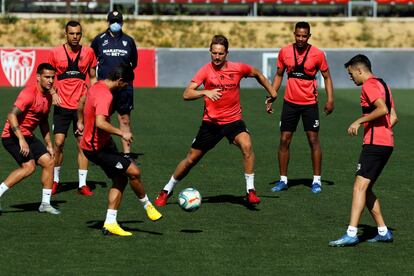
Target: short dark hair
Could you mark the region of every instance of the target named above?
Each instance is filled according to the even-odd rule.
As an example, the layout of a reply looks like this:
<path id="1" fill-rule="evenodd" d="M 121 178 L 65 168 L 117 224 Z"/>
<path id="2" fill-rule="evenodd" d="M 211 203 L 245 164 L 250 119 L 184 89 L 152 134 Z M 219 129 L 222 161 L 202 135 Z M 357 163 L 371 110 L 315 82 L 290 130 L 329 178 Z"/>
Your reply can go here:
<path id="1" fill-rule="evenodd" d="M 223 35 L 217 35 L 213 36 L 210 46 L 210 50 L 212 49 L 212 45 L 216 44 L 223 45 L 225 48 L 226 52 L 228 52 L 229 43 L 227 38 Z"/>
<path id="2" fill-rule="evenodd" d="M 358 54 L 352 58 L 347 62 L 344 64 L 345 68 L 348 68 L 350 66 L 360 65 L 360 64 L 366 67 L 371 73 L 371 63 L 368 57 L 362 54 Z"/>
<path id="3" fill-rule="evenodd" d="M 72 21 L 68 21 L 66 24 L 65 29 L 66 33 L 68 31 L 68 27 L 74 27 L 81 26 L 81 25 L 78 21 L 70 20 Z M 81 29 L 82 31 L 82 26 Z"/>
<path id="4" fill-rule="evenodd" d="M 307 22 L 301 21 L 303 22 L 297 22 L 295 26 L 295 30 L 298 29 L 307 29 L 309 32 L 310 34 L 310 24 Z"/>
<path id="5" fill-rule="evenodd" d="M 132 82 L 134 79 L 134 75 L 133 68 L 128 64 L 122 63 L 114 68 L 108 75 L 107 79 L 114 81 L 120 79 L 121 79 L 126 82 Z"/>
<path id="6" fill-rule="evenodd" d="M 56 71 L 56 70 L 51 64 L 47 63 L 42 63 L 40 64 L 39 64 L 36 70 L 36 74 L 42 74 L 44 70 L 47 70 Z"/>

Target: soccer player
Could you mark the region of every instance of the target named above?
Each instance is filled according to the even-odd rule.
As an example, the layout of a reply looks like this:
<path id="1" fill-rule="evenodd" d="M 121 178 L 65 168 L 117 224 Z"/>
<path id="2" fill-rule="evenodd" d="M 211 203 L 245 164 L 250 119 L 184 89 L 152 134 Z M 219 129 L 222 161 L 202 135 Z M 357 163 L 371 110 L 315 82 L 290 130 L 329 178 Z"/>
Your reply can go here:
<path id="1" fill-rule="evenodd" d="M 118 11 L 112 11 L 107 14 L 108 29 L 104 32 L 97 35 L 92 42 L 91 45 L 94 51 L 98 61 L 97 72 L 97 76 L 98 80 L 104 80 L 113 69 L 115 67 L 120 64 L 130 64 L 134 70 L 137 66 L 138 59 L 137 48 L 134 39 L 122 31 L 123 21 L 123 15 Z M 130 114 L 133 108 L 133 79 L 123 90 L 116 94 L 114 101 L 114 109 L 118 114 L 118 118 L 120 129 L 124 131 L 131 131 L 130 120 Z M 124 153 L 127 158 L 133 158 L 134 154 L 131 154 L 131 145 L 121 138 Z"/>
<path id="2" fill-rule="evenodd" d="M 132 67 L 128 65 L 119 65 L 112 70 L 108 75 L 107 79 L 99 81 L 90 88 L 87 95 L 85 103 L 80 102 L 79 110 L 79 114 L 84 114 L 79 116 L 78 128 L 83 134 L 80 145 L 83 150 L 86 157 L 92 162 L 100 166 L 113 183 L 108 194 L 108 206 L 106 219 L 103 228 L 104 234 L 112 234 L 122 236 L 129 236 L 133 234 L 123 230 L 117 222 L 117 212 L 121 202 L 124 190 L 129 180 L 131 187 L 144 207 L 149 218 L 154 221 L 159 220 L 162 216 L 154 207 L 149 200 L 145 192 L 141 179 L 140 171 L 137 165 L 117 151 L 115 144 L 111 138 L 111 134 L 117 135 L 128 143 L 132 143 L 133 138 L 132 133 L 113 126 L 110 122 L 110 116 L 112 113 L 113 95 L 123 90 L 133 79 L 134 75 Z"/>
<path id="3" fill-rule="evenodd" d="M 370 60 L 365 56 L 360 54 L 355 56 L 346 63 L 345 67 L 348 71 L 350 78 L 357 86 L 362 86 L 362 91 L 360 96 L 362 111 L 363 115 L 353 122 L 349 127 L 347 131 L 350 136 L 357 136 L 359 127 L 363 124 L 364 128 L 363 147 L 359 158 L 356 175 L 354 183 L 352 205 L 349 225 L 345 234 L 340 239 L 329 242 L 329 246 L 349 246 L 356 245 L 359 241 L 357 234 L 357 228 L 365 205 L 378 226 L 378 234 L 373 238 L 368 240 L 368 242 L 393 242 L 393 237 L 392 232 L 387 228 L 382 215 L 379 201 L 372 189 L 391 155 L 394 145 L 393 127 L 398 120 L 391 91 L 387 85 L 382 79 L 378 78 L 372 73 Z"/>
<path id="4" fill-rule="evenodd" d="M 295 38 L 295 43 L 284 47 L 280 50 L 277 61 L 277 71 L 273 83 L 273 87 L 277 92 L 281 85 L 285 70 L 288 76 L 280 122 L 280 128 L 281 134 L 278 155 L 280 179 L 272 189 L 273 193 L 288 189 L 288 165 L 290 157 L 290 144 L 299 121 L 301 117 L 310 147 L 313 170 L 313 178 L 311 189 L 312 193 L 319 193 L 322 191 L 321 184 L 321 167 L 322 153 L 318 135 L 320 124 L 317 95 L 318 97 L 316 74 L 320 71 L 324 79 L 325 86 L 327 97 L 327 101 L 324 108 L 326 114 L 331 114 L 334 108 L 333 85 L 329 70 L 328 65 L 324 52 L 314 46 L 307 43 L 311 36 L 309 23 L 305 22 L 298 22 L 295 26 L 294 34 Z"/>
<path id="5" fill-rule="evenodd" d="M 87 90 L 86 77 L 89 74 L 91 85 L 96 81 L 96 72 L 95 70 L 97 62 L 93 51 L 90 47 L 80 45 L 80 41 L 82 37 L 82 28 L 79 22 L 75 21 L 68 21 L 65 28 L 66 43 L 52 49 L 49 59 L 49 63 L 57 69 L 57 94 L 53 95 L 55 106 L 54 105 L 53 123 L 55 159 L 54 176 L 54 182 L 52 194 L 56 194 L 60 180 L 60 174 L 64 156 L 63 152 L 65 140 L 71 123 L 78 148 L 78 157 L 77 155 L 79 181 L 78 188 L 79 195 L 91 196 L 94 194 L 86 184 L 86 180 L 88 171 L 88 161 L 79 147 L 80 135 L 76 132 L 77 126 L 77 108 L 81 97 L 85 95 Z"/>
<path id="6" fill-rule="evenodd" d="M 261 198 L 257 197 L 254 185 L 254 154 L 250 135 L 242 118 L 240 102 L 240 79 L 247 77 L 253 77 L 263 86 L 269 95 L 266 102 L 275 101 L 277 94 L 269 82 L 263 74 L 258 70 L 246 64 L 227 61 L 228 49 L 229 44 L 227 38 L 221 35 L 217 35 L 213 37 L 210 47 L 211 62 L 203 66 L 192 79 L 183 94 L 184 100 L 194 100 L 203 98 L 205 106 L 202 123 L 197 135 L 192 144 L 190 150 L 185 158 L 179 163 L 169 181 L 161 191 L 155 201 L 156 206 L 165 206 L 168 198 L 171 194 L 175 185 L 187 175 L 190 171 L 208 151 L 212 149 L 222 138 L 226 137 L 230 143 L 236 145 L 242 151 L 245 177 L 246 181 L 247 202 L 250 204 L 259 204 Z M 203 90 L 196 90 L 201 84 L 205 85 Z M 268 113 L 273 112 L 269 108 Z"/>
<path id="7" fill-rule="evenodd" d="M 52 102 L 52 97 L 50 93 L 53 88 L 56 69 L 51 65 L 46 63 L 42 63 L 37 68 L 37 84 L 24 88 L 19 94 L 11 110 L 8 114 L 6 123 L 2 133 L 2 144 L 19 165 L 19 167 L 10 173 L 6 179 L 0 184 L 0 198 L 9 189 L 35 172 L 36 164 L 42 167 L 41 182 L 43 187 L 42 194 L 42 200 L 38 210 L 45 213 L 56 215 L 60 214 L 60 211 L 51 206 L 50 201 L 53 183 L 54 152 L 49 129 L 48 118 L 49 113 Z M 46 146 L 38 139 L 34 136 L 34 130 L 38 125 Z"/>

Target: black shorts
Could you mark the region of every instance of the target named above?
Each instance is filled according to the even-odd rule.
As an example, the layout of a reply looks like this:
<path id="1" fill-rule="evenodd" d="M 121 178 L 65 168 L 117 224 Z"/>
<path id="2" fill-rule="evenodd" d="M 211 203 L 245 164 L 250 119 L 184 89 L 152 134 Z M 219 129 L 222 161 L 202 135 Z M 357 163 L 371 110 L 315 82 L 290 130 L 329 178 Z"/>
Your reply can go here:
<path id="1" fill-rule="evenodd" d="M 83 150 L 84 153 L 88 160 L 94 163 L 102 168 L 106 175 L 110 178 L 120 175 L 124 174 L 127 170 L 131 163 L 130 159 L 126 158 L 118 151 L 116 146 L 112 139 L 105 147 L 98 151 L 91 151 Z"/>
<path id="2" fill-rule="evenodd" d="M 35 136 L 31 137 L 25 137 L 26 142 L 29 146 L 30 151 L 28 156 L 23 156 L 20 152 L 20 147 L 18 138 L 15 136 L 7 138 L 2 138 L 2 143 L 4 147 L 11 155 L 16 161 L 20 165 L 29 161 L 33 159 L 37 162 L 39 158 L 45 154 L 49 154 L 44 144 L 38 139 Z"/>
<path id="3" fill-rule="evenodd" d="M 280 124 L 280 131 L 295 132 L 299 121 L 300 117 L 302 117 L 303 126 L 305 131 L 310 131 L 319 132 L 320 123 L 319 116 L 318 104 L 304 105 L 299 105 L 284 101 L 281 115 Z"/>
<path id="4" fill-rule="evenodd" d="M 77 110 L 69 109 L 57 106 L 54 106 L 53 121 L 53 133 L 55 134 L 59 133 L 64 134 L 67 136 L 67 133 L 71 123 L 72 123 L 72 129 L 75 136 L 78 136 L 75 133 L 77 129 L 77 122 L 78 118 L 77 114 Z"/>
<path id="5" fill-rule="evenodd" d="M 207 151 L 213 148 L 222 138 L 226 137 L 230 143 L 234 143 L 234 140 L 237 135 L 243 132 L 249 133 L 243 120 L 239 120 L 228 124 L 223 125 L 219 125 L 204 121 L 200 127 L 196 137 L 193 142 L 191 147 L 195 149 L 204 150 L 202 151 Z"/>
<path id="6" fill-rule="evenodd" d="M 358 175 L 371 180 L 372 184 L 376 181 L 385 166 L 391 155 L 394 148 L 389 146 L 367 145 L 363 145 L 363 146 L 358 163 L 356 175 Z"/>
<path id="7" fill-rule="evenodd" d="M 114 93 L 113 106 L 113 110 L 117 112 L 120 115 L 130 114 L 134 106 L 133 105 L 133 89 L 132 85 L 128 85 L 126 88 L 120 91 Z"/>

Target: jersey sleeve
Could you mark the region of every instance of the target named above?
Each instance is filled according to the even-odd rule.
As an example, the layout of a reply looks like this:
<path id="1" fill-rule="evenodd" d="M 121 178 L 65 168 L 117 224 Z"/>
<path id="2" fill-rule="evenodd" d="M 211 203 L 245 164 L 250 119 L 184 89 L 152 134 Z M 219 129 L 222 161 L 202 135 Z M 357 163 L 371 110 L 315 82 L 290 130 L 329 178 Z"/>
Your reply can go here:
<path id="1" fill-rule="evenodd" d="M 364 83 L 363 88 L 364 96 L 367 101 L 370 105 L 374 103 L 377 99 L 382 98 L 384 94 L 383 88 L 382 86 L 380 87 L 379 83 L 375 81 L 368 81 Z"/>
<path id="2" fill-rule="evenodd" d="M 131 58 L 130 60 L 132 68 L 135 69 L 137 67 L 138 63 L 138 52 L 137 47 L 135 43 L 134 39 L 131 38 Z"/>
<path id="3" fill-rule="evenodd" d="M 93 50 L 96 58 L 97 57 L 99 56 L 99 48 L 98 46 L 99 42 L 98 40 L 100 39 L 98 39 L 100 35 L 99 35 L 95 37 L 90 46 Z"/>
<path id="4" fill-rule="evenodd" d="M 29 89 L 23 89 L 19 94 L 14 104 L 20 111 L 24 112 L 28 110 L 32 105 L 34 101 L 35 97 L 35 93 Z"/>
<path id="5" fill-rule="evenodd" d="M 320 56 L 319 58 L 320 62 L 319 66 L 319 70 L 323 72 L 327 71 L 329 68 L 326 56 L 326 53 L 322 51 L 321 51 L 319 55 Z"/>
<path id="6" fill-rule="evenodd" d="M 285 69 L 285 65 L 283 60 L 284 58 L 284 54 L 285 50 L 282 48 L 279 53 L 278 56 L 276 64 L 276 67 L 281 69 Z"/>
<path id="7" fill-rule="evenodd" d="M 109 116 L 112 103 L 112 99 L 110 95 L 105 95 L 107 94 L 103 95 L 102 95 L 96 98 L 97 100 L 95 108 L 96 110 L 96 115 L 100 115 Z"/>
<path id="8" fill-rule="evenodd" d="M 197 84 L 197 85 L 201 85 L 206 80 L 207 76 L 207 70 L 206 66 L 201 67 L 199 70 L 194 76 L 191 81 Z"/>
<path id="9" fill-rule="evenodd" d="M 242 76 L 244 77 L 248 77 L 249 76 L 253 69 L 253 67 L 247 64 L 240 63 L 240 71 Z"/>

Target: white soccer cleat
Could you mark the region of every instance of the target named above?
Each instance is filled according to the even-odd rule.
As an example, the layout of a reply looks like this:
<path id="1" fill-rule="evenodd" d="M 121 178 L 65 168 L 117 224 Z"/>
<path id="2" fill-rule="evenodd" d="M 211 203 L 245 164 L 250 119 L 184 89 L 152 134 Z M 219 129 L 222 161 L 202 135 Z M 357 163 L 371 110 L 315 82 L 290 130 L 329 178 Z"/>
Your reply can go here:
<path id="1" fill-rule="evenodd" d="M 49 204 L 45 203 L 41 203 L 41 204 L 38 209 L 40 213 L 47 213 L 55 215 L 59 215 L 61 212 Z"/>

